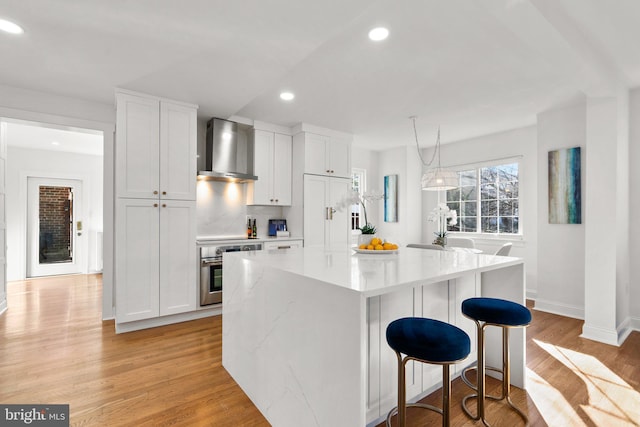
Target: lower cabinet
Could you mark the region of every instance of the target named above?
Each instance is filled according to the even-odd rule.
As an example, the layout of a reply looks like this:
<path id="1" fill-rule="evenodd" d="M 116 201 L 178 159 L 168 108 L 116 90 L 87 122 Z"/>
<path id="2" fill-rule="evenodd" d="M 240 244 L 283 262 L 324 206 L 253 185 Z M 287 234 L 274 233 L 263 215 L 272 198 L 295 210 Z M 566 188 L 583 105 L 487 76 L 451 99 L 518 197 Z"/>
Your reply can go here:
<path id="1" fill-rule="evenodd" d="M 458 375 L 462 369 L 476 360 L 476 341 L 475 323 L 461 315 L 461 301 L 478 294 L 477 277 L 472 275 L 466 277 L 422 286 L 367 299 L 368 335 L 368 357 L 367 410 L 366 419 L 368 423 L 386 416 L 389 411 L 397 405 L 397 359 L 395 353 L 386 343 L 386 329 L 389 323 L 399 318 L 411 316 L 432 318 L 454 324 L 467 332 L 471 339 L 471 352 L 468 358 L 452 367 L 451 376 Z M 412 361 L 406 364 L 406 381 L 407 399 L 426 394 L 441 386 L 442 376 L 442 366 L 427 364 Z"/>
<path id="2" fill-rule="evenodd" d="M 122 323 L 187 312 L 196 310 L 197 299 L 196 288 L 196 270 L 197 266 L 195 201 L 132 199 L 118 199 L 116 203 L 116 221 L 118 225 L 115 244 L 116 250 L 115 296 L 116 304 L 116 323 Z"/>

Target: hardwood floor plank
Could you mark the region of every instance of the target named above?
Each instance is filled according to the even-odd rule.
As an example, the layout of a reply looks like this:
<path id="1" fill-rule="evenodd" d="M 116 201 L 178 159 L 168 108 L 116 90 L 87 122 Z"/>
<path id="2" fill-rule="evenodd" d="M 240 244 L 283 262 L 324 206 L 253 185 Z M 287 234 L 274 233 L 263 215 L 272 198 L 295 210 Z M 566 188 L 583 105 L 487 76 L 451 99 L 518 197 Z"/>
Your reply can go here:
<path id="1" fill-rule="evenodd" d="M 217 317 L 116 335 L 113 321 L 101 322 L 101 275 L 65 276 L 8 283 L 8 311 L 0 317 L 0 403 L 70 403 L 71 425 L 78 426 L 265 426 L 270 425 L 221 365 L 222 318 Z M 620 348 L 579 338 L 583 322 L 533 310 L 533 324 L 527 329 L 528 391 L 512 388 L 514 403 L 529 415 L 532 426 L 579 426 L 640 425 L 640 334 L 634 331 Z M 460 409 L 460 400 L 471 391 L 457 378 L 452 385 L 452 426 L 477 426 Z M 489 402 L 489 418 L 497 427 L 522 425 L 521 420 L 501 403 Z M 439 415 L 411 408 L 408 412 L 409 425 L 441 425 Z M 439 390 L 423 400 L 428 403 L 440 406 Z M 499 382 L 489 378 L 487 386 L 490 393 L 498 393 Z"/>

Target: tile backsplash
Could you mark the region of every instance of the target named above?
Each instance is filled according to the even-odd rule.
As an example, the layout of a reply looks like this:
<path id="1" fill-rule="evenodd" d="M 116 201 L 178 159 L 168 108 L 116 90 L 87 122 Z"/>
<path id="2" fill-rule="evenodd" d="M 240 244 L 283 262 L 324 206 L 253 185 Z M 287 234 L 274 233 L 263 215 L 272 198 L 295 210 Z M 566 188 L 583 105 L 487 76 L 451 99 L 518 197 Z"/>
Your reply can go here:
<path id="1" fill-rule="evenodd" d="M 263 206 L 246 206 L 246 184 L 230 183 L 214 181 L 198 181 L 197 186 L 197 236 L 246 236 L 246 216 L 255 217 L 259 236 L 267 236 L 268 219 L 278 219 L 283 218 L 283 211 L 281 207 Z"/>

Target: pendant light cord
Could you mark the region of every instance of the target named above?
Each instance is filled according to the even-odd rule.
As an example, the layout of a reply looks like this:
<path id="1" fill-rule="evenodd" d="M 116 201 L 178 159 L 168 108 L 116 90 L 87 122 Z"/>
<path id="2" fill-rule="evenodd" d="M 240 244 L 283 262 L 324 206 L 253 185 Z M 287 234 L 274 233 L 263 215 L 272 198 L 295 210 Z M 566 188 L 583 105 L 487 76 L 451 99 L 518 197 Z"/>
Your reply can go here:
<path id="1" fill-rule="evenodd" d="M 427 164 L 422 156 L 418 140 L 416 125 L 416 116 L 411 116 L 413 123 L 413 127 L 416 145 L 419 156 L 421 161 L 424 166 L 431 166 L 431 165 L 435 159 L 437 153 L 438 155 L 438 168 L 440 164 L 440 149 L 439 151 L 440 145 L 440 127 L 438 127 L 438 132 L 437 137 L 436 146 L 431 159 Z"/>

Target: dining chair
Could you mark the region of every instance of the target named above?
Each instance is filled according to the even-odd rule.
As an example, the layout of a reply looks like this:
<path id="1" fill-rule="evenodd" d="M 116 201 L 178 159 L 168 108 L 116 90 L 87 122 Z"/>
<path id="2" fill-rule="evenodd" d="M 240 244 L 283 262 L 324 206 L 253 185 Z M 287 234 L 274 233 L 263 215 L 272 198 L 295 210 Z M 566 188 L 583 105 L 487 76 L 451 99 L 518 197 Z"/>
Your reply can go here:
<path id="1" fill-rule="evenodd" d="M 510 252 L 512 246 L 512 242 L 508 242 L 504 244 L 495 252 L 495 255 L 504 256 L 508 256 Z"/>
<path id="2" fill-rule="evenodd" d="M 475 244 L 473 239 L 468 238 L 461 238 L 454 237 L 450 238 L 447 238 L 447 246 L 458 247 L 471 248 L 475 248 Z"/>
<path id="3" fill-rule="evenodd" d="M 410 248 L 430 249 L 435 250 L 439 250 L 441 251 L 445 249 L 441 246 L 439 245 L 429 244 L 408 244 L 407 247 Z"/>

